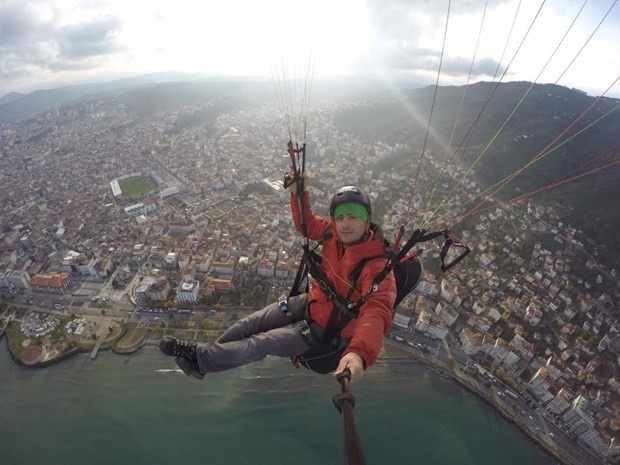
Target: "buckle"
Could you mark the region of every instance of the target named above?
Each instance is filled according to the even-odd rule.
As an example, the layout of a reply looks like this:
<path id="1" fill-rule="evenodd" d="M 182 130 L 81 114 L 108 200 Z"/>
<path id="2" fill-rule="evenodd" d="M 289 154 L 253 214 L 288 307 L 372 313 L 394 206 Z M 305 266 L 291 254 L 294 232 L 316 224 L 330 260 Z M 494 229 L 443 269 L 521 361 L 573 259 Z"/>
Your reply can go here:
<path id="1" fill-rule="evenodd" d="M 341 320 L 348 319 L 349 321 L 352 319 L 357 318 L 359 314 L 359 310 L 355 307 L 353 308 L 346 308 L 341 314 Z"/>
<path id="2" fill-rule="evenodd" d="M 286 314 L 287 314 L 288 310 L 289 310 L 288 305 L 288 297 L 284 294 L 279 297 L 278 302 L 278 306 L 281 311 Z"/>
<path id="3" fill-rule="evenodd" d="M 300 329 L 301 334 L 303 338 L 304 338 L 309 345 L 314 345 L 315 341 L 314 337 L 313 337 L 311 329 L 305 320 L 304 320 Z"/>

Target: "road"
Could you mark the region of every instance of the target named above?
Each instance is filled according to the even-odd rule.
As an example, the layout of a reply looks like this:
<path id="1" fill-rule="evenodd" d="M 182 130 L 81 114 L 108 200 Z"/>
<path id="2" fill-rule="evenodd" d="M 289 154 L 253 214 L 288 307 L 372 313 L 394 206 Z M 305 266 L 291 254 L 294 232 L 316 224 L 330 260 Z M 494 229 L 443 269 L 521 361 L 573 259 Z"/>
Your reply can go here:
<path id="1" fill-rule="evenodd" d="M 12 294 L 13 299 L 9 298 L 4 299 L 4 302 L 9 305 L 17 305 L 27 307 L 35 311 L 59 314 L 66 314 L 77 313 L 87 315 L 102 315 L 102 309 L 107 316 L 116 317 L 124 317 L 135 308 L 132 304 L 123 302 L 110 302 L 107 308 L 90 307 L 91 296 L 58 295 L 31 293 L 25 293 L 23 294 Z"/>

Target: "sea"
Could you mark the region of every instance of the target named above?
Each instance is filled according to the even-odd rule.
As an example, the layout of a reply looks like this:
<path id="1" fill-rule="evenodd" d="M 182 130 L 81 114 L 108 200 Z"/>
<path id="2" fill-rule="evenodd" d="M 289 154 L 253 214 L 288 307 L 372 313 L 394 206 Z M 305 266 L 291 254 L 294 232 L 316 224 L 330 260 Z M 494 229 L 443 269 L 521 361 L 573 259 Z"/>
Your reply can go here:
<path id="1" fill-rule="evenodd" d="M 0 463 L 26 465 L 125 465 L 154 464 L 173 465 L 266 464 L 323 465 L 345 463 L 343 421 L 332 400 L 333 395 L 340 392 L 340 385 L 332 376 L 312 374 L 304 369 L 296 370 L 287 359 L 272 357 L 246 367 L 209 375 L 202 381 L 189 378 L 177 369 L 172 359 L 161 355 L 156 348 L 144 348 L 128 357 L 101 351 L 94 361 L 87 354 L 75 356 L 54 366 L 37 369 L 21 367 L 12 362 L 4 339 L 0 344 Z M 516 428 L 475 395 L 412 360 L 380 361 L 367 372 L 362 381 L 350 385 L 356 401 L 353 416 L 367 464 L 466 465 L 553 465 L 557 463 Z"/>

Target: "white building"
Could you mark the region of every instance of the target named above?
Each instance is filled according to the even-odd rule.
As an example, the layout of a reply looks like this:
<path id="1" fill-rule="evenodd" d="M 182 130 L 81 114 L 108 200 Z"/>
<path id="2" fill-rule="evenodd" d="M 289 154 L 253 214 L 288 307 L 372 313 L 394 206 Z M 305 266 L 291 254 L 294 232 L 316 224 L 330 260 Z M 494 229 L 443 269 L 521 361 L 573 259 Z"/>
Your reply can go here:
<path id="1" fill-rule="evenodd" d="M 438 296 L 439 292 L 438 286 L 434 282 L 430 282 L 422 280 L 418 284 L 415 291 L 419 294 L 422 294 L 433 297 Z"/>
<path id="2" fill-rule="evenodd" d="M 289 262 L 280 260 L 277 264 L 277 265 L 275 269 L 275 277 L 281 279 L 285 279 L 289 277 L 290 271 L 290 264 Z"/>
<path id="3" fill-rule="evenodd" d="M 140 214 L 144 214 L 145 206 L 144 204 L 140 202 L 141 203 L 134 204 L 124 208 L 125 213 L 130 216 L 133 217 L 140 215 Z"/>
<path id="4" fill-rule="evenodd" d="M 160 193 L 160 197 L 162 200 L 180 193 L 181 191 L 180 187 L 178 186 L 174 186 L 167 188 L 163 189 Z"/>
<path id="5" fill-rule="evenodd" d="M 9 288 L 15 288 L 21 290 L 25 290 L 30 289 L 30 278 L 29 274 L 25 271 L 15 270 L 11 270 L 13 271 L 8 271 L 1 276 L 0 277 L 0 288 L 4 287 Z"/>
<path id="6" fill-rule="evenodd" d="M 448 305 L 440 303 L 438 303 L 435 310 L 437 316 L 441 318 L 445 324 L 449 327 L 455 323 L 459 316 L 458 312 L 455 309 Z"/>
<path id="7" fill-rule="evenodd" d="M 444 279 L 445 280 L 442 280 L 440 288 L 441 288 L 440 293 L 441 297 L 447 302 L 449 303 L 453 302 L 455 297 L 454 290 L 454 286 L 450 284 L 450 282 Z"/>
<path id="8" fill-rule="evenodd" d="M 199 281 L 185 280 L 180 283 L 180 284 L 177 290 L 177 295 L 176 300 L 180 302 L 187 302 L 196 303 L 198 299 L 198 295 L 200 286 Z"/>
<path id="9" fill-rule="evenodd" d="M 259 263 L 257 267 L 257 274 L 260 276 L 266 277 L 270 277 L 274 276 L 275 267 L 274 263 L 269 261 L 265 259 L 264 259 L 259 262 Z"/>
<path id="10" fill-rule="evenodd" d="M 528 384 L 527 390 L 532 393 L 534 397 L 544 404 L 550 402 L 555 396 L 551 392 L 553 386 L 551 377 L 550 377 L 546 368 L 541 366 Z"/>
<path id="11" fill-rule="evenodd" d="M 103 279 L 107 278 L 112 269 L 112 261 L 106 258 L 98 257 L 94 257 L 86 263 L 75 265 L 78 272 L 83 275 L 96 277 L 97 278 Z"/>
<path id="12" fill-rule="evenodd" d="M 571 433 L 579 436 L 585 433 L 594 426 L 595 422 L 594 420 L 587 411 L 589 403 L 587 399 L 580 395 L 576 397 L 571 406 L 563 415 L 562 418 L 565 425 L 570 429 Z"/>
<path id="13" fill-rule="evenodd" d="M 443 340 L 445 339 L 449 331 L 447 327 L 439 317 L 435 316 L 431 319 L 431 323 L 428 328 L 427 333 L 431 336 Z"/>
<path id="14" fill-rule="evenodd" d="M 610 445 L 612 445 L 611 441 L 607 437 L 608 445 L 603 439 L 598 431 L 593 427 L 592 426 L 578 437 L 578 442 L 586 445 L 592 449 L 595 453 L 603 458 L 611 458 L 618 451 Z"/>
<path id="15" fill-rule="evenodd" d="M 174 252 L 169 252 L 166 256 L 164 260 L 164 266 L 169 269 L 178 269 L 178 254 Z"/>
<path id="16" fill-rule="evenodd" d="M 400 328 L 404 329 L 408 329 L 411 319 L 411 317 L 400 313 L 396 312 L 393 321 L 393 325 Z"/>
<path id="17" fill-rule="evenodd" d="M 145 276 L 142 280 L 136 287 L 134 291 L 134 294 L 139 305 L 145 305 L 149 302 L 150 298 L 148 293 L 150 286 L 156 282 L 156 278 L 149 276 Z"/>
<path id="18" fill-rule="evenodd" d="M 571 407 L 571 403 L 574 397 L 574 396 L 567 388 L 562 388 L 553 400 L 547 404 L 546 408 L 552 413 L 556 415 L 559 415 L 565 412 Z"/>
<path id="19" fill-rule="evenodd" d="M 117 179 L 114 180 L 109 183 L 114 197 L 117 197 L 121 195 L 122 193 L 119 183 Z"/>
<path id="20" fill-rule="evenodd" d="M 518 354 L 512 351 L 509 351 L 506 355 L 502 361 L 502 364 L 507 367 L 507 368 L 512 369 L 518 364 L 521 359 Z"/>
<path id="21" fill-rule="evenodd" d="M 417 321 L 414 328 L 422 332 L 426 332 L 428 329 L 430 323 L 431 317 L 431 313 L 425 310 L 422 310 L 419 315 Z"/>
<path id="22" fill-rule="evenodd" d="M 469 328 L 463 328 L 459 334 L 459 338 L 461 342 L 463 350 L 466 354 L 470 356 L 474 355 L 480 351 L 482 343 L 483 335 Z"/>

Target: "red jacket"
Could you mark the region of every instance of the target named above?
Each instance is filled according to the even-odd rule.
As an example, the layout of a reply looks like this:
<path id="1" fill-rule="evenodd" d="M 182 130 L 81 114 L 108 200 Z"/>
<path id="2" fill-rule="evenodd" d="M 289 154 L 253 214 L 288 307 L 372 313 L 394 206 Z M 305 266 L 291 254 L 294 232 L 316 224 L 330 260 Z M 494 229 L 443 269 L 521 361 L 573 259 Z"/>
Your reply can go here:
<path id="1" fill-rule="evenodd" d="M 378 256 L 384 253 L 382 238 L 374 238 L 371 230 L 368 239 L 361 243 L 344 247 L 337 234 L 333 219 L 313 214 L 307 191 L 303 199 L 303 210 L 306 221 L 307 235 L 310 240 L 322 240 L 322 255 L 321 268 L 337 294 L 347 297 L 351 281 L 347 278 L 362 258 Z M 369 298 L 361 308 L 358 318 L 354 318 L 342 331 L 341 336 L 352 338 L 345 353 L 353 352 L 361 356 L 366 368 L 374 363 L 381 349 L 383 336 L 391 327 L 393 306 L 396 296 L 396 285 L 392 272 L 379 285 L 378 289 L 370 294 Z M 332 310 L 332 303 L 314 281 L 309 291 L 310 313 L 311 319 L 322 327 L 326 326 Z M 367 292 L 375 276 L 381 272 L 386 262 L 383 258 L 367 261 L 357 281 L 356 290 L 350 299 L 354 302 Z M 296 229 L 302 234 L 301 217 L 297 196 L 291 195 L 291 209 Z M 323 239 L 325 231 L 331 228 L 333 234 Z"/>

